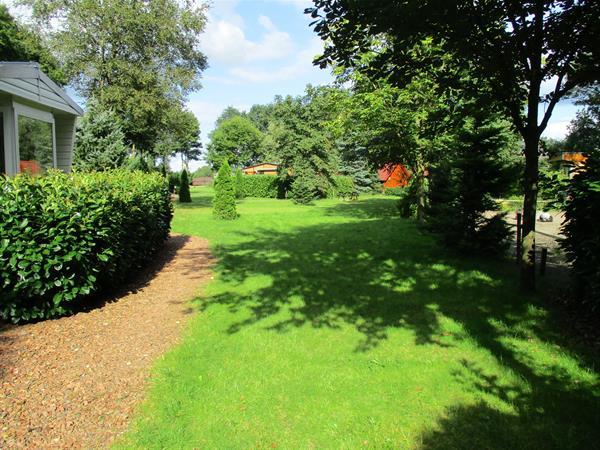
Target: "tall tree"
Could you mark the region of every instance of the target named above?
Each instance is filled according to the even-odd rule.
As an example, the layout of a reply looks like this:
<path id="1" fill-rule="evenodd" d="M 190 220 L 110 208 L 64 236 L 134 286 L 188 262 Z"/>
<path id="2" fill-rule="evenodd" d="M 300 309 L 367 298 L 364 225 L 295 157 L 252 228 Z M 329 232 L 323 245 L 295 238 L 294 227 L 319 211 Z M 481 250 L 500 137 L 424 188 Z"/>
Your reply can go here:
<path id="1" fill-rule="evenodd" d="M 39 36 L 24 25 L 17 22 L 9 12 L 6 6 L 0 4 L 0 61 L 34 61 L 39 63 L 42 70 L 45 73 L 58 84 L 62 85 L 66 83 L 67 77 L 61 68 L 57 59 L 52 54 Z"/>
<path id="2" fill-rule="evenodd" d="M 252 123 L 249 119 L 235 114 L 234 116 L 221 122 L 217 128 L 210 133 L 210 142 L 208 145 L 207 161 L 215 168 L 219 168 L 223 160 L 227 160 L 233 167 L 240 167 L 248 165 L 258 161 L 262 138 L 262 134 Z"/>
<path id="3" fill-rule="evenodd" d="M 177 105 L 166 114 L 165 127 L 161 130 L 156 144 L 154 153 L 162 158 L 163 162 L 167 161 L 169 157 L 178 155 L 181 157 L 183 168 L 189 172 L 189 162 L 200 159 L 202 152 L 202 144 L 200 141 L 200 125 L 196 116 L 190 111 L 182 109 Z"/>
<path id="4" fill-rule="evenodd" d="M 314 0 L 315 7 L 306 10 L 315 19 L 314 30 L 327 42 L 324 54 L 315 62 L 323 67 L 335 63 L 368 71 L 373 75 L 384 77 L 399 85 L 407 85 L 413 73 L 427 63 L 436 63 L 415 57 L 408 50 L 428 36 L 468 66 L 476 78 L 489 81 L 489 93 L 500 103 L 525 141 L 524 202 L 524 255 L 521 265 L 522 288 L 529 290 L 535 289 L 535 229 L 540 135 L 545 129 L 558 101 L 578 86 L 585 86 L 600 78 L 600 46 L 596 45 L 600 31 L 600 17 L 597 0 L 533 0 L 521 2 L 510 0 L 489 0 L 481 2 L 466 0 L 423 0 L 418 2 L 387 0 L 368 2 L 357 0 Z M 365 66 L 362 54 L 375 49 L 377 55 Z M 543 82 L 553 83 L 553 87 L 548 94 L 542 95 Z M 386 43 L 373 48 L 374 38 Z M 545 102 L 545 111 L 540 115 L 539 102 Z"/>
<path id="5" fill-rule="evenodd" d="M 198 50 L 199 36 L 206 24 L 205 5 L 198 6 L 191 0 L 156 0 L 150 1 L 128 0 L 22 0 L 21 3 L 31 6 L 35 22 L 40 30 L 46 35 L 63 63 L 68 76 L 80 94 L 85 97 L 93 96 L 102 103 L 111 106 L 122 119 L 127 141 L 139 150 L 151 153 L 167 120 L 168 112 L 177 106 L 181 107 L 190 92 L 200 87 L 199 76 L 206 67 L 206 57 Z"/>

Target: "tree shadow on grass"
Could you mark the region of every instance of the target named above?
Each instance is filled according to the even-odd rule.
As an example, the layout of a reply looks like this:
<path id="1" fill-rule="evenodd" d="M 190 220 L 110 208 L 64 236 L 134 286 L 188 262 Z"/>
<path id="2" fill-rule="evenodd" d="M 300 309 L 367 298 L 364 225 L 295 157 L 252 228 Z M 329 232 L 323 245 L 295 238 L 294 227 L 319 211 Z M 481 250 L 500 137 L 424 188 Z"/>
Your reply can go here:
<path id="1" fill-rule="evenodd" d="M 587 382 L 578 382 L 558 364 L 539 365 L 527 351 L 514 344 L 537 340 L 564 348 L 566 343 L 550 322 L 545 311 L 535 305 L 538 299 L 518 293 L 513 266 L 474 258 L 456 258 L 437 246 L 431 238 L 418 232 L 412 222 L 389 214 L 390 202 L 385 199 L 371 199 L 333 206 L 329 214 L 365 219 L 341 224 L 324 224 L 299 228 L 289 232 L 262 230 L 244 234 L 242 243 L 217 248 L 217 271 L 228 289 L 202 300 L 201 309 L 223 304 L 232 312 L 244 311 L 243 318 L 230 325 L 226 332 L 232 334 L 252 325 L 283 333 L 301 326 L 336 329 L 350 326 L 363 337 L 354 351 L 366 352 L 388 339 L 391 331 L 400 328 L 412 330 L 416 344 L 454 346 L 464 339 L 473 340 L 519 379 L 531 387 L 526 391 L 518 384 L 501 385 L 467 360 L 454 376 L 489 402 L 458 407 L 432 431 L 424 435 L 424 447 L 438 448 L 434 444 L 445 440 L 459 448 L 471 447 L 468 442 L 481 442 L 481 448 L 506 448 L 504 442 L 518 443 L 517 438 L 500 438 L 511 431 L 524 433 L 523 439 L 547 448 L 561 448 L 569 444 L 568 435 L 574 433 L 589 447 L 600 439 L 600 391 Z M 448 319 L 460 324 L 464 332 L 449 336 L 441 322 Z M 491 405 L 495 402 L 507 404 L 516 413 L 509 414 Z M 251 280 L 261 280 L 250 287 Z M 471 425 L 483 422 L 490 426 Z M 491 426 L 495 434 L 488 433 Z"/>

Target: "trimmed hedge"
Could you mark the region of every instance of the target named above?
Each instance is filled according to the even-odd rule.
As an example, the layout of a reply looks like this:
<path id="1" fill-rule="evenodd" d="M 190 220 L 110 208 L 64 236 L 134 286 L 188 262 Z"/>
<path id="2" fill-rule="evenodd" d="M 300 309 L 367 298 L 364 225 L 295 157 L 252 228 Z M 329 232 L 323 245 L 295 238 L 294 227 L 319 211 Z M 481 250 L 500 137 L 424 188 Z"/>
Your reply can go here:
<path id="1" fill-rule="evenodd" d="M 157 173 L 150 174 L 123 170 L 69 175 L 53 170 L 43 177 L 19 175 L 11 179 L 0 176 L 0 273 L 2 281 L 0 288 L 0 314 L 3 319 L 14 322 L 56 317 L 71 313 L 75 305 L 100 288 L 121 283 L 134 270 L 142 266 L 152 254 L 156 252 L 168 237 L 172 215 L 172 207 L 166 179 Z"/>
<path id="2" fill-rule="evenodd" d="M 279 178 L 274 176 L 266 175 L 244 175 L 239 182 L 243 193 L 243 197 L 270 198 L 276 198 L 281 197 L 280 192 L 281 191 Z"/>

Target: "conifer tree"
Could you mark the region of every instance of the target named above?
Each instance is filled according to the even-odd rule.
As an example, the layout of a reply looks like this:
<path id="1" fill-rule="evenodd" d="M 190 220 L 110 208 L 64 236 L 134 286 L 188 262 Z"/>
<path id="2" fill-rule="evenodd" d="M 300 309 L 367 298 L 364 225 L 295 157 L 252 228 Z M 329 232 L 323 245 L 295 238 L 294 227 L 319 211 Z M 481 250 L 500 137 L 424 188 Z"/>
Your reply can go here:
<path id="1" fill-rule="evenodd" d="M 245 198 L 244 185 L 244 176 L 241 169 L 238 168 L 236 171 L 235 184 L 236 194 L 236 198 L 241 199 Z"/>
<path id="2" fill-rule="evenodd" d="M 236 210 L 236 191 L 233 179 L 231 175 L 231 169 L 227 160 L 225 160 L 219 169 L 217 177 L 215 181 L 215 196 L 213 200 L 213 214 L 216 218 L 226 220 L 232 220 L 237 218 L 238 214 Z"/>
<path id="3" fill-rule="evenodd" d="M 179 202 L 184 203 L 188 203 L 192 202 L 189 186 L 189 178 L 186 170 L 183 168 L 180 179 L 179 196 Z"/>

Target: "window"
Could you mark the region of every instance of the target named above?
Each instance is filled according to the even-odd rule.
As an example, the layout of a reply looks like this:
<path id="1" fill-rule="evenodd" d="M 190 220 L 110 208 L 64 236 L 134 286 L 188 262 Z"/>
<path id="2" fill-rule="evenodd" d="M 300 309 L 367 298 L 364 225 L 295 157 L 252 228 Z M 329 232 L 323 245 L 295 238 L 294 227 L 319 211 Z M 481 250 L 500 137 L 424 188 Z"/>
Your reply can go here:
<path id="1" fill-rule="evenodd" d="M 27 172 L 33 175 L 42 174 L 48 169 L 54 166 L 53 138 L 52 131 L 52 124 L 47 122 L 19 115 L 18 119 L 19 143 L 19 168 L 20 172 Z"/>

